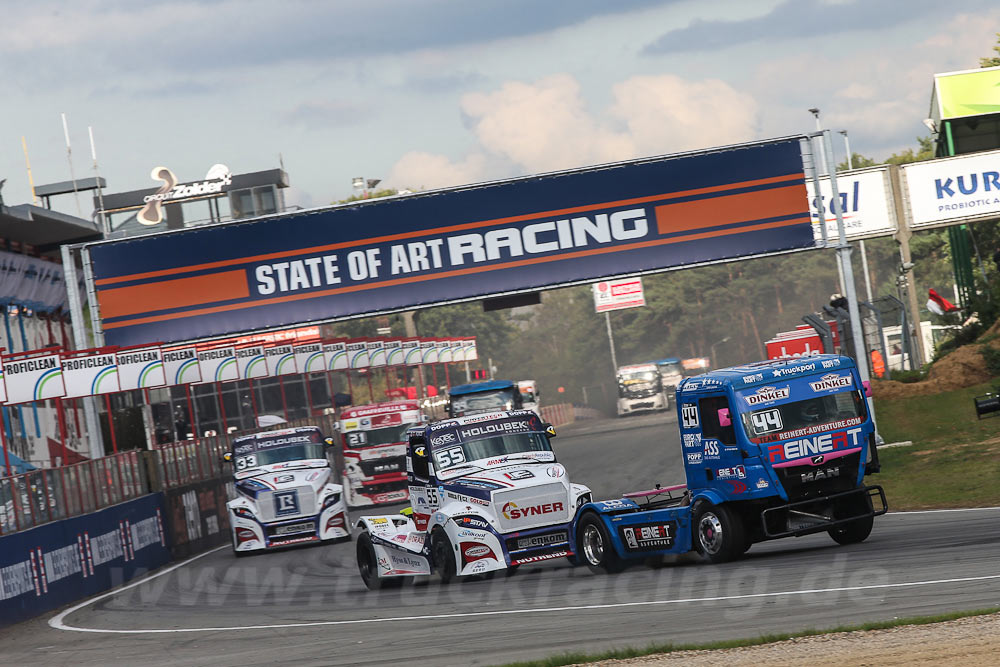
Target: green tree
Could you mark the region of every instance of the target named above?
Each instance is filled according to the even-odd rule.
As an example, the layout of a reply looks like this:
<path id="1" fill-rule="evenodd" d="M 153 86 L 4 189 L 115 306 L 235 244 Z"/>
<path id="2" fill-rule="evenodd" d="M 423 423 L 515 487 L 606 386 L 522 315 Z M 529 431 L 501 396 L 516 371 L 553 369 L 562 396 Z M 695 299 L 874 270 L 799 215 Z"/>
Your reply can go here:
<path id="1" fill-rule="evenodd" d="M 996 66 L 1000 66 L 1000 33 L 996 33 L 998 40 L 998 44 L 992 47 L 992 50 L 997 53 L 997 56 L 987 57 L 980 58 L 980 67 L 984 68 Z"/>

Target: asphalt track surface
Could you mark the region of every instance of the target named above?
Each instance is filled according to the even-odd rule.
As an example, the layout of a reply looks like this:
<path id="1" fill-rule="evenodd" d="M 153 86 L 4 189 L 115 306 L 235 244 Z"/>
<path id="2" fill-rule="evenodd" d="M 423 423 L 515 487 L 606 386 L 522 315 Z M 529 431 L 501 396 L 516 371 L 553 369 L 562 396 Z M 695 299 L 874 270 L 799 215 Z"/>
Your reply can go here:
<path id="1" fill-rule="evenodd" d="M 1000 605 L 1000 507 L 977 510 L 890 514 L 878 519 L 872 535 L 865 543 L 841 548 L 824 534 L 755 545 L 743 560 L 720 566 L 703 565 L 690 556 L 656 566 L 644 564 L 617 575 L 596 575 L 563 560 L 520 569 L 514 576 L 441 585 L 435 578 L 380 592 L 366 591 L 356 570 L 353 543 L 304 548 L 235 559 L 227 547 L 207 553 L 108 594 L 0 632 L 0 665 L 41 665 L 366 665 L 412 663 L 432 665 L 494 664 L 546 656 L 569 650 L 595 651 L 660 642 L 699 642 L 988 607 Z M 672 415 L 610 420 L 566 428 L 554 445 L 574 480 L 591 484 L 597 497 L 613 497 L 622 491 L 680 482 L 680 452 Z"/>

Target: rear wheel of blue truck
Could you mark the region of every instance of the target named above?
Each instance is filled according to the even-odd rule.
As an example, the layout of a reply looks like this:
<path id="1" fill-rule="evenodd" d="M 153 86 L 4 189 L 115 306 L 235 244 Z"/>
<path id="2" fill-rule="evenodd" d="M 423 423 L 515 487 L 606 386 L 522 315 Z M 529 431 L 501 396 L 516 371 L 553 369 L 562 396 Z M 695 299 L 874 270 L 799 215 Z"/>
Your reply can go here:
<path id="1" fill-rule="evenodd" d="M 580 521 L 577 531 L 577 557 L 582 559 L 591 571 L 599 573 L 618 573 L 624 569 L 625 563 L 617 554 L 609 533 L 604 523 L 597 515 L 587 512 Z"/>
<path id="2" fill-rule="evenodd" d="M 694 546 L 709 563 L 722 563 L 735 559 L 743 554 L 747 545 L 744 526 L 739 515 L 724 505 L 714 505 L 706 501 L 701 501 L 696 504 L 693 518 Z"/>

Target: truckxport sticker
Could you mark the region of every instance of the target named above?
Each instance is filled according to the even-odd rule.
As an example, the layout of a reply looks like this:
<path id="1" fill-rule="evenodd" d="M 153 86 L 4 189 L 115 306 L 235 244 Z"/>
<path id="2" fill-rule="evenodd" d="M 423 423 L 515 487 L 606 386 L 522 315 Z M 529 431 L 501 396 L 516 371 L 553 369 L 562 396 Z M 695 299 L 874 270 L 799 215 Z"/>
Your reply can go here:
<path id="1" fill-rule="evenodd" d="M 671 547 L 677 530 L 677 522 L 667 522 L 620 527 L 620 536 L 627 550 L 632 551 L 657 550 Z"/>

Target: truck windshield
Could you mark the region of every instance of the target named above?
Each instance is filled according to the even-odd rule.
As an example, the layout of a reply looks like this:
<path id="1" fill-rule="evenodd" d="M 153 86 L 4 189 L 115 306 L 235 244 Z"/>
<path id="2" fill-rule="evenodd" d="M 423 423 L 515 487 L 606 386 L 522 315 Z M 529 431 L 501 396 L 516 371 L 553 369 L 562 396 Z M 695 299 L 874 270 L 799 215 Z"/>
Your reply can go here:
<path id="1" fill-rule="evenodd" d="M 235 457 L 233 461 L 234 470 L 239 471 L 262 466 L 291 461 L 314 459 L 325 460 L 324 444 L 310 443 L 285 446 L 253 452 Z"/>
<path id="2" fill-rule="evenodd" d="M 619 372 L 618 377 L 619 393 L 621 397 L 634 396 L 644 396 L 648 394 L 654 394 L 662 389 L 659 372 L 652 370 L 647 371 L 627 372 Z"/>
<path id="3" fill-rule="evenodd" d="M 864 399 L 858 391 L 845 391 L 836 393 L 808 398 L 804 400 L 780 404 L 742 414 L 743 425 L 748 438 L 755 443 L 771 442 L 799 437 L 820 432 L 855 426 L 863 422 L 866 414 Z"/>
<path id="4" fill-rule="evenodd" d="M 410 422 L 377 429 L 349 431 L 343 434 L 344 443 L 346 447 L 367 447 L 406 442 L 405 432 L 416 422 Z"/>
<path id="5" fill-rule="evenodd" d="M 499 410 L 509 410 L 515 408 L 514 389 L 510 388 L 472 394 L 452 396 L 450 406 L 450 416 L 455 417 Z"/>
<path id="6" fill-rule="evenodd" d="M 547 461 L 555 461 L 547 435 L 543 433 L 521 433 L 493 436 L 440 447 L 433 450 L 435 467 L 438 472 L 459 466 L 465 463 L 531 452 L 547 453 L 542 455 L 533 454 L 529 457 Z"/>

